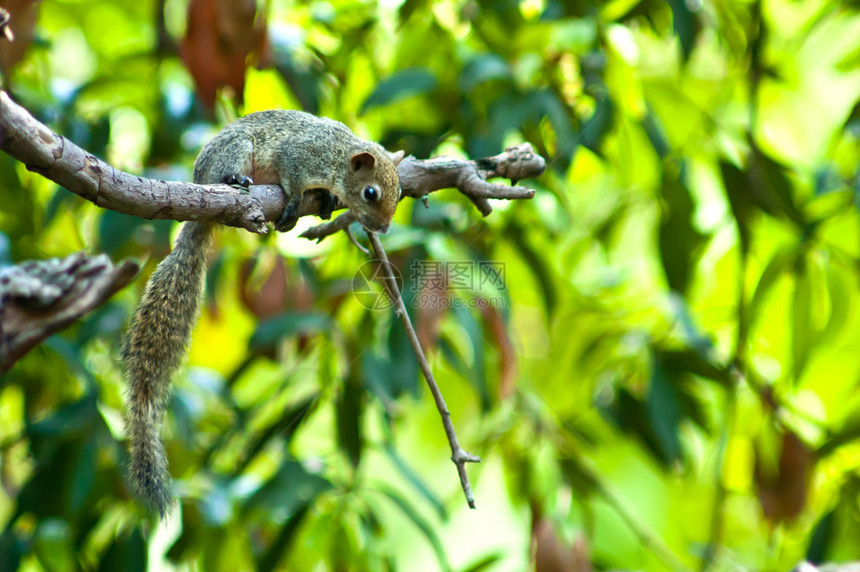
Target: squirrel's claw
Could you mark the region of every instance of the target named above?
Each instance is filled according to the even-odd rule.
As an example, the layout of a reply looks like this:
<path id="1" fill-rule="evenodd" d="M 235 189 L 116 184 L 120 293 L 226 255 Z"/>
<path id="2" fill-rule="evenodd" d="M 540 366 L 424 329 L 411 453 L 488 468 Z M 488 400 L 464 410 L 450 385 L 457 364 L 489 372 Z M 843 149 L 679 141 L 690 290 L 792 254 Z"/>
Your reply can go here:
<path id="1" fill-rule="evenodd" d="M 337 199 L 331 192 L 326 189 L 318 189 L 317 192 L 320 202 L 319 215 L 323 220 L 329 220 L 337 205 Z"/>
<path id="2" fill-rule="evenodd" d="M 245 175 L 237 174 L 231 174 L 223 177 L 223 183 L 237 188 L 243 189 L 247 191 L 249 187 L 253 184 L 253 180 L 249 177 Z"/>
<path id="3" fill-rule="evenodd" d="M 293 197 L 288 196 L 286 206 L 275 223 L 276 230 L 280 232 L 286 232 L 294 228 L 297 222 L 298 222 L 302 196 L 300 194 Z"/>

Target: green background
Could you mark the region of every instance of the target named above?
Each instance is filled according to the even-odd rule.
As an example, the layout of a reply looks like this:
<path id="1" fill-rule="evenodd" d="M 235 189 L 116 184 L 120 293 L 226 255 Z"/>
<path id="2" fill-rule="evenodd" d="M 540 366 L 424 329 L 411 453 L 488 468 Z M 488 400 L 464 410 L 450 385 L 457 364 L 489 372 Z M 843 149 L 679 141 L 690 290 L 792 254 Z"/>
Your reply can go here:
<path id="1" fill-rule="evenodd" d="M 182 2 L 54 0 L 40 4 L 32 40 L 12 21 L 23 60 L 5 65 L 5 89 L 49 127 L 119 168 L 153 178 L 188 180 L 198 148 L 231 117 L 273 107 L 303 109 L 343 120 L 359 134 L 422 159 L 439 154 L 478 158 L 528 140 L 548 163 L 532 201 L 497 201 L 486 219 L 456 190 L 402 202 L 384 244 L 404 278 L 407 305 L 425 293 L 409 271 L 416 261 L 504 267 L 503 287 L 455 289 L 461 307 L 438 311 L 419 305 L 412 312 L 464 447 L 485 461 L 468 467 L 479 508 L 467 509 L 442 427 L 399 323 L 390 310 L 369 309 L 351 291 L 353 275 L 367 258 L 341 234 L 315 245 L 290 234 L 261 238 L 232 228 L 220 232 L 211 253 L 206 298 L 186 369 L 177 378 L 164 434 L 182 508 L 163 525 L 136 505 L 123 481 L 122 382 L 116 358 L 124 328 L 149 273 L 168 250 L 179 224 L 145 221 L 100 209 L 0 155 L 0 262 L 6 264 L 86 250 L 145 261 L 141 277 L 101 308 L 36 348 L 0 380 L 0 570 L 387 570 L 789 569 L 805 558 L 816 562 L 860 559 L 860 422 L 858 168 L 860 126 L 860 6 L 857 2 L 684 0 L 589 2 L 546 0 L 267 3 L 268 57 L 239 57 L 239 83 L 220 91 L 214 109 L 194 83 L 221 63 L 217 53 L 182 43 L 189 20 L 210 32 L 248 40 L 252 28 L 223 16 L 220 29 Z M 181 43 L 207 63 L 196 68 L 178 56 Z M 197 10 L 233 4 L 203 0 Z"/>

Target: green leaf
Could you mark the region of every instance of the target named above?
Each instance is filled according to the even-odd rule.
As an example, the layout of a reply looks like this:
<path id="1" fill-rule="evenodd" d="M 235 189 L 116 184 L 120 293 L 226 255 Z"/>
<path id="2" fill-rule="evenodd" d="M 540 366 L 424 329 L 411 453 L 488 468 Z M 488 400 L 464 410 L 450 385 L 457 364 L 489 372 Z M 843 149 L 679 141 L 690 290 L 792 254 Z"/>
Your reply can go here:
<path id="1" fill-rule="evenodd" d="M 509 65 L 503 58 L 495 54 L 481 54 L 466 63 L 463 67 L 458 82 L 458 87 L 462 92 L 466 92 L 470 91 L 486 81 L 498 79 L 501 80 L 509 80 L 511 77 L 511 71 Z"/>
<path id="2" fill-rule="evenodd" d="M 278 41 L 279 35 L 274 34 L 269 36 L 272 41 L 272 52 L 275 68 L 289 86 L 292 93 L 298 100 L 303 110 L 315 114 L 319 114 L 319 103 L 321 92 L 321 88 L 326 78 L 319 66 L 313 66 L 315 62 L 303 56 L 295 45 L 291 45 Z"/>
<path id="3" fill-rule="evenodd" d="M 77 331 L 76 342 L 78 346 L 82 347 L 98 336 L 111 338 L 117 342 L 125 335 L 124 327 L 128 312 L 127 306 L 112 300 L 88 314 L 83 318 Z"/>
<path id="4" fill-rule="evenodd" d="M 706 432 L 709 428 L 709 419 L 706 412 L 705 406 L 699 398 L 692 392 L 686 383 L 677 388 L 675 395 L 682 414 L 682 418 L 690 421 Z"/>
<path id="5" fill-rule="evenodd" d="M 753 145 L 754 152 L 750 159 L 750 164 L 748 170 L 752 186 L 750 190 L 758 199 L 758 203 L 763 209 L 772 214 L 785 216 L 799 225 L 804 225 L 804 216 L 795 201 L 793 185 L 788 176 L 788 170 L 786 166 L 774 160 Z"/>
<path id="6" fill-rule="evenodd" d="M 388 403 L 392 402 L 399 396 L 400 392 L 395 379 L 389 373 L 387 362 L 384 358 L 375 352 L 368 352 L 361 355 L 360 367 L 365 386 L 384 403 Z"/>
<path id="7" fill-rule="evenodd" d="M 197 549 L 201 542 L 199 531 L 202 526 L 202 519 L 196 503 L 186 503 L 183 507 L 181 518 L 181 534 L 173 543 L 167 551 L 165 555 L 168 560 L 174 564 L 180 563 L 190 551 Z"/>
<path id="8" fill-rule="evenodd" d="M 793 292 L 791 313 L 792 327 L 791 345 L 792 349 L 792 376 L 795 383 L 799 382 L 807 362 L 815 340 L 815 336 L 813 331 L 811 297 L 812 286 L 809 274 L 803 263 L 795 279 L 795 287 Z"/>
<path id="9" fill-rule="evenodd" d="M 703 332 L 694 317 L 686 301 L 682 296 L 675 294 L 670 294 L 669 298 L 674 312 L 674 316 L 682 334 L 684 343 L 690 348 L 694 350 L 704 361 L 710 361 L 714 346 L 712 341 L 707 332 Z"/>
<path id="10" fill-rule="evenodd" d="M 330 316 L 320 313 L 300 313 L 288 312 L 260 323 L 252 334 L 249 343 L 249 350 L 258 353 L 262 353 L 272 350 L 277 342 L 286 337 L 302 334 L 322 332 L 328 330 L 332 327 L 332 321 Z"/>
<path id="11" fill-rule="evenodd" d="M 491 407 L 491 402 L 486 373 L 483 329 L 471 311 L 467 308 L 460 306 L 453 306 L 451 312 L 456 321 L 465 332 L 469 338 L 472 351 L 473 361 L 468 371 L 468 379 L 480 398 L 482 411 L 487 412 Z"/>
<path id="12" fill-rule="evenodd" d="M 456 346 L 448 336 L 443 333 L 441 333 L 437 343 L 441 354 L 455 371 L 468 378 L 470 372 L 470 368 Z"/>
<path id="13" fill-rule="evenodd" d="M 17 171 L 18 162 L 10 156 L 3 155 L 0 159 L 0 199 L 3 205 L 3 224 L 2 231 L 12 239 L 14 245 L 17 240 L 27 237 L 31 238 L 39 231 L 34 215 L 36 208 L 36 198 L 30 190 L 23 185 Z M 62 192 L 71 197 L 72 193 L 62 188 Z"/>
<path id="14" fill-rule="evenodd" d="M 320 494 L 332 488 L 331 483 L 326 479 L 318 475 L 310 473 L 298 462 L 287 458 L 282 464 L 277 473 L 249 498 L 244 507 L 247 512 L 263 512 L 274 522 L 285 522 L 310 503 Z"/>
<path id="15" fill-rule="evenodd" d="M 751 152 L 745 172 L 729 162 L 721 161 L 720 166 L 723 180 L 735 218 L 738 222 L 744 253 L 749 245 L 750 230 L 749 226 L 756 207 L 775 217 L 785 217 L 801 226 L 804 224 L 803 215 L 795 203 L 793 185 L 787 174 L 787 168 L 760 151 L 753 141 L 750 141 Z"/>
<path id="16" fill-rule="evenodd" d="M 680 173 L 676 176 L 670 173 L 671 167 L 664 171 L 662 186 L 662 197 L 666 205 L 662 212 L 659 233 L 659 245 L 662 264 L 670 288 L 682 294 L 686 293 L 696 261 L 695 253 L 703 238 L 693 225 L 694 204 L 684 181 L 684 169 L 682 164 Z"/>
<path id="17" fill-rule="evenodd" d="M 541 91 L 531 91 L 525 93 L 511 92 L 506 93 L 492 102 L 488 110 L 488 118 L 490 130 L 488 145 L 486 154 L 494 154 L 501 148 L 505 134 L 511 130 L 520 128 L 528 123 L 536 123 L 545 117 L 545 105 Z"/>
<path id="18" fill-rule="evenodd" d="M 147 568 L 147 549 L 146 542 L 139 527 L 135 527 L 131 532 L 121 532 L 114 538 L 103 557 L 100 559 L 98 572 L 113 572 L 119 570 L 130 572 L 145 572 Z"/>
<path id="19" fill-rule="evenodd" d="M 429 541 L 439 562 L 440 566 L 443 571 L 450 571 L 451 567 L 448 562 L 444 547 L 434 528 L 422 518 L 409 502 L 392 489 L 385 487 L 379 489 L 379 492 L 391 500 L 417 527 Z"/>
<path id="20" fill-rule="evenodd" d="M 465 572 L 482 572 L 491 568 L 496 563 L 503 559 L 504 555 L 501 553 L 493 553 L 479 559 L 479 560 L 467 568 L 462 571 Z"/>
<path id="21" fill-rule="evenodd" d="M 257 562 L 256 569 L 260 572 L 266 572 L 278 569 L 278 564 L 284 553 L 289 548 L 291 541 L 304 518 L 310 508 L 309 503 L 306 503 L 293 513 L 291 517 L 282 525 L 277 536 L 270 545 L 268 549 Z"/>
<path id="22" fill-rule="evenodd" d="M 92 438 L 84 440 L 76 458 L 74 472 L 70 475 L 71 479 L 71 485 L 70 506 L 72 510 L 76 512 L 84 508 L 86 502 L 89 498 L 95 484 L 98 447 L 97 441 Z"/>
<path id="23" fill-rule="evenodd" d="M 823 341 L 835 338 L 845 326 L 851 313 L 853 305 L 854 289 L 851 279 L 841 267 L 832 263 L 827 265 L 825 270 L 827 291 L 830 303 L 830 313 L 826 324 L 820 334 L 819 340 Z"/>
<path id="24" fill-rule="evenodd" d="M 720 167 L 723 183 L 737 226 L 742 254 L 746 254 L 749 250 L 751 239 L 751 221 L 755 211 L 746 174 L 736 166 L 726 161 L 720 161 Z"/>
<path id="25" fill-rule="evenodd" d="M 442 521 L 447 521 L 448 517 L 447 511 L 442 503 L 439 499 L 429 488 L 418 473 L 414 471 L 398 452 L 391 442 L 386 442 L 384 446 L 384 450 L 389 459 L 395 467 L 417 492 L 427 500 L 434 509 Z"/>
<path id="26" fill-rule="evenodd" d="M 841 59 L 836 63 L 836 69 L 841 72 L 847 74 L 856 71 L 860 65 L 860 47 L 854 46 L 853 49 L 846 50 L 847 54 L 843 52 Z"/>
<path id="27" fill-rule="evenodd" d="M 649 107 L 645 116 L 642 121 L 642 126 L 657 154 L 661 159 L 665 159 L 671 149 L 670 145 L 663 126 L 658 115 Z"/>
<path id="28" fill-rule="evenodd" d="M 816 525 L 807 547 L 805 560 L 811 564 L 816 565 L 822 564 L 826 561 L 828 554 L 828 550 L 834 538 L 836 519 L 836 510 L 834 509 L 823 516 Z"/>
<path id="29" fill-rule="evenodd" d="M 217 254 L 214 260 L 207 270 L 204 285 L 204 299 L 208 301 L 217 301 L 217 294 L 219 286 L 225 274 L 224 269 L 226 256 L 223 251 Z"/>
<path id="30" fill-rule="evenodd" d="M 610 130 L 614 122 L 615 112 L 615 107 L 610 95 L 605 95 L 597 100 L 593 114 L 584 122 L 579 134 L 579 143 L 590 150 L 599 155 L 602 155 L 600 147 L 605 136 L 610 133 Z"/>
<path id="31" fill-rule="evenodd" d="M 565 172 L 579 143 L 576 117 L 554 92 L 548 89 L 539 89 L 524 93 L 514 92 L 506 93 L 491 103 L 488 112 L 489 131 L 484 140 L 479 141 L 476 136 L 467 150 L 475 157 L 494 154 L 502 147 L 506 134 L 515 129 L 522 131 L 529 127 L 533 127 L 545 120 L 549 121 L 557 139 L 555 147 L 556 155 L 547 163 L 558 172 Z"/>
<path id="32" fill-rule="evenodd" d="M 72 193 L 63 187 L 58 187 L 45 208 L 42 224 L 47 227 L 58 213 L 62 212 L 66 208 L 72 209 L 75 205 L 76 195 Z M 115 211 L 105 211 L 106 213 Z"/>
<path id="33" fill-rule="evenodd" d="M 234 516 L 232 495 L 229 489 L 229 483 L 226 479 L 217 477 L 210 480 L 210 487 L 205 494 L 198 501 L 198 507 L 203 521 L 207 526 L 216 527 L 223 527 L 228 525 Z"/>
<path id="34" fill-rule="evenodd" d="M 286 410 L 277 422 L 268 427 L 260 434 L 253 439 L 247 448 L 247 451 L 232 473 L 233 478 L 239 476 L 273 438 L 279 438 L 288 444 L 319 398 L 319 394 L 315 393 Z"/>
<path id="35" fill-rule="evenodd" d="M 364 392 L 360 378 L 356 375 L 351 374 L 343 385 L 336 401 L 336 418 L 338 443 L 354 467 L 358 467 L 361 459 L 362 444 L 361 419 L 364 407 Z"/>
<path id="36" fill-rule="evenodd" d="M 25 553 L 27 547 L 23 541 L 18 537 L 12 527 L 7 526 L 0 535 L 0 570 L 8 570 L 10 571 L 17 570 L 22 557 Z"/>
<path id="37" fill-rule="evenodd" d="M 576 118 L 568 107 L 563 104 L 556 94 L 549 90 L 538 92 L 541 114 L 548 118 L 557 138 L 556 155 L 549 164 L 560 173 L 566 172 L 573 158 L 574 153 L 579 143 L 581 133 L 575 128 Z M 606 121 L 611 120 L 612 103 L 608 98 L 603 98 L 598 104 L 592 117 L 593 121 L 590 125 L 591 133 L 584 139 L 596 147 L 605 129 L 609 125 Z"/>
<path id="38" fill-rule="evenodd" d="M 417 398 L 420 390 L 419 370 L 415 355 L 404 326 L 399 319 L 394 319 L 389 330 L 388 341 L 388 351 L 389 357 L 388 362 L 385 366 L 385 378 L 387 378 L 387 386 L 391 395 L 398 396 L 405 392 L 410 393 Z"/>
<path id="39" fill-rule="evenodd" d="M 106 252 L 114 257 L 131 238 L 142 223 L 142 219 L 138 217 L 121 213 L 111 210 L 103 210 L 99 220 L 98 250 Z"/>
<path id="40" fill-rule="evenodd" d="M 681 449 L 678 434 L 678 430 L 681 419 L 681 409 L 677 395 L 659 359 L 655 357 L 650 379 L 650 383 L 646 408 L 649 421 L 661 453 L 662 458 L 669 464 L 681 458 Z"/>
<path id="41" fill-rule="evenodd" d="M 507 232 L 507 236 L 529 269 L 537 280 L 547 315 L 551 316 L 554 312 L 558 297 L 553 279 L 552 272 L 549 267 L 549 261 L 531 245 L 528 239 L 529 232 L 523 227 L 516 223 L 512 223 Z"/>
<path id="42" fill-rule="evenodd" d="M 410 18 L 416 11 L 420 7 L 425 5 L 424 0 L 405 0 L 398 9 L 398 17 L 400 25 L 401 25 L 410 20 Z"/>
<path id="43" fill-rule="evenodd" d="M 588 498 L 601 488 L 600 483 L 596 481 L 594 473 L 585 466 L 582 461 L 574 456 L 566 456 L 560 460 L 560 465 L 567 481 L 578 496 Z"/>
<path id="44" fill-rule="evenodd" d="M 81 347 L 73 341 L 61 335 L 53 335 L 43 342 L 43 346 L 50 349 L 58 355 L 64 360 L 71 371 L 83 376 L 86 380 L 90 388 L 94 387 L 94 379 L 92 371 L 85 365 Z"/>
<path id="45" fill-rule="evenodd" d="M 776 252 L 765 267 L 753 293 L 749 306 L 750 323 L 753 323 L 758 316 L 767 295 L 775 284 L 780 276 L 794 266 L 796 258 L 796 252 L 794 248 L 783 248 Z"/>
<path id="46" fill-rule="evenodd" d="M 394 73 L 386 79 L 378 83 L 375 89 L 362 104 L 361 113 L 364 113 L 370 109 L 390 104 L 412 96 L 427 93 L 435 89 L 437 85 L 437 80 L 434 74 L 428 70 L 421 68 L 411 68 Z"/>
<path id="47" fill-rule="evenodd" d="M 673 15 L 673 28 L 679 40 L 684 60 L 685 61 L 689 60 L 691 53 L 702 27 L 702 25 L 697 16 L 690 8 L 691 4 L 684 0 L 669 0 Z"/>
<path id="48" fill-rule="evenodd" d="M 818 168 L 814 174 L 814 192 L 817 197 L 822 196 L 835 191 L 845 189 L 846 185 L 838 171 L 833 165 L 826 165 Z"/>
<path id="49" fill-rule="evenodd" d="M 666 368 L 676 372 L 685 372 L 689 373 L 712 380 L 724 385 L 731 383 L 729 373 L 725 368 L 704 358 L 700 352 L 690 349 L 684 349 L 682 350 L 661 350 L 658 352 L 660 361 L 665 364 Z"/>
<path id="50" fill-rule="evenodd" d="M 83 433 L 96 422 L 100 421 L 100 415 L 97 408 L 97 397 L 95 393 L 86 395 L 80 400 L 59 409 L 47 417 L 29 426 L 27 432 L 31 439 L 38 442 L 41 438 L 57 436 L 69 436 Z"/>
<path id="51" fill-rule="evenodd" d="M 34 535 L 33 551 L 44 570 L 48 572 L 72 572 L 75 568 L 75 554 L 72 542 L 73 535 L 68 523 L 61 519 L 49 518 L 40 523 Z"/>

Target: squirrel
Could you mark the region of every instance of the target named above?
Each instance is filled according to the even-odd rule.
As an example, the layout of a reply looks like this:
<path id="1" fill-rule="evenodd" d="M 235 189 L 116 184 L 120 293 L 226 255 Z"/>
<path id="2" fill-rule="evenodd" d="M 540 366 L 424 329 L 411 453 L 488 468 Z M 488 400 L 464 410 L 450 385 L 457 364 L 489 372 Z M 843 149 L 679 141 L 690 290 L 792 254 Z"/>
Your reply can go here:
<path id="1" fill-rule="evenodd" d="M 250 114 L 229 124 L 204 146 L 194 163 L 193 182 L 201 184 L 228 184 L 246 189 L 252 184 L 280 184 L 286 196 L 286 205 L 274 227 L 282 232 L 292 229 L 297 223 L 303 192 L 319 193 L 322 205 L 320 216 L 327 220 L 338 202 L 348 207 L 365 229 L 386 233 L 401 194 L 397 168 L 404 152 L 390 153 L 377 143 L 360 139 L 345 124 L 295 110 L 270 110 Z M 197 317 L 206 268 L 205 254 L 211 242 L 215 223 L 191 221 L 184 224 L 173 251 L 160 263 L 152 274 L 130 322 L 128 334 L 120 353 L 123 371 L 127 381 L 126 431 L 130 440 L 128 478 L 136 495 L 164 519 L 174 505 L 166 454 L 160 435 L 163 417 L 169 398 L 171 377 L 183 361 Z"/>

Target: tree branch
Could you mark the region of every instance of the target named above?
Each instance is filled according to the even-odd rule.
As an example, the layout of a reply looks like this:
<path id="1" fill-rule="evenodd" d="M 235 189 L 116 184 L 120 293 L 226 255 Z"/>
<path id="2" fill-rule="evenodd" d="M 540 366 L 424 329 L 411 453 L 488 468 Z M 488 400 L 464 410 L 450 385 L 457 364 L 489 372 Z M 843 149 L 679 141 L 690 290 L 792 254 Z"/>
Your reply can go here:
<path id="1" fill-rule="evenodd" d="M 375 255 L 382 263 L 384 271 L 384 284 L 396 306 L 396 313 L 403 323 L 417 360 L 426 380 L 442 420 L 452 453 L 451 459 L 456 465 L 463 490 L 470 508 L 475 509 L 475 502 L 470 483 L 465 468 L 466 462 L 481 463 L 481 458 L 467 453 L 459 444 L 451 418 L 450 413 L 422 349 L 416 333 L 412 325 L 395 279 L 394 273 L 384 248 L 376 233 L 368 232 L 368 236 Z"/>
<path id="2" fill-rule="evenodd" d="M 198 185 L 181 182 L 168 182 L 139 177 L 116 169 L 51 130 L 34 118 L 23 108 L 13 102 L 6 92 L 0 91 L 0 149 L 24 163 L 27 169 L 40 174 L 101 207 L 149 219 L 200 220 L 215 220 L 227 225 L 240 227 L 255 232 L 264 233 L 266 217 L 259 194 L 264 198 L 269 194 L 267 186 L 249 193 L 224 185 Z M 278 187 L 271 194 L 283 203 L 282 193 Z"/>
<path id="3" fill-rule="evenodd" d="M 266 222 L 276 220 L 286 205 L 283 192 L 278 185 L 253 185 L 246 191 L 223 185 L 198 185 L 193 183 L 148 179 L 118 170 L 46 127 L 10 98 L 6 92 L 0 90 L 0 149 L 22 162 L 30 170 L 40 174 L 101 207 L 148 219 L 209 220 L 259 233 L 267 233 Z M 456 187 L 469 197 L 485 216 L 491 209 L 486 198 L 532 198 L 534 190 L 488 183 L 484 179 L 497 176 L 518 179 L 540 175 L 546 163 L 525 144 L 493 157 L 471 161 L 443 158 L 421 161 L 409 156 L 400 163 L 399 170 L 404 196 L 421 197 L 441 188 Z M 347 226 L 353 219 L 349 212 L 330 223 L 320 225 L 308 237 L 318 240 Z M 317 193 L 305 193 L 300 210 L 300 216 L 318 215 L 321 207 Z"/>
<path id="4" fill-rule="evenodd" d="M 534 189 L 487 182 L 487 178 L 502 177 L 515 181 L 539 176 L 545 170 L 545 160 L 534 152 L 529 142 L 507 149 L 499 155 L 473 160 L 456 159 L 442 156 L 426 160 L 418 160 L 411 156 L 404 159 L 398 167 L 403 197 L 425 198 L 429 193 L 448 188 L 456 188 L 470 199 L 485 217 L 493 211 L 488 199 L 531 199 L 534 195 Z M 348 227 L 356 218 L 348 211 L 332 221 L 315 226 L 306 230 L 299 236 L 318 241 Z"/>
<path id="5" fill-rule="evenodd" d="M 44 261 L 32 261 L 0 270 L 0 373 L 7 371 L 13 364 L 40 342 L 103 303 L 112 295 L 131 281 L 138 271 L 138 265 L 131 261 L 124 261 L 115 267 L 106 255 L 89 256 L 79 252 L 62 259 L 52 259 Z"/>

